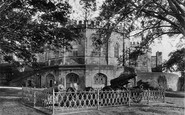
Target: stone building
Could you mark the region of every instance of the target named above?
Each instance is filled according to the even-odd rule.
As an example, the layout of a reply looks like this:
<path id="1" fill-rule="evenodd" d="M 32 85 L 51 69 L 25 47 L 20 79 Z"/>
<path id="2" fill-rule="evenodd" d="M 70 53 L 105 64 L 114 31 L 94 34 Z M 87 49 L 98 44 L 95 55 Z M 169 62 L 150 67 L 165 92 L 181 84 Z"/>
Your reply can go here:
<path id="1" fill-rule="evenodd" d="M 151 57 L 151 64 L 152 72 L 162 72 L 162 52 L 158 52 L 160 51 L 156 52 L 156 55 Z"/>
<path id="2" fill-rule="evenodd" d="M 135 63 L 135 65 L 130 65 L 133 66 L 134 66 L 138 72 L 162 72 L 162 52 L 157 51 L 155 56 L 152 56 L 152 50 L 150 47 L 148 50 L 144 52 L 144 54 L 138 56 L 138 57 Z M 130 48 L 129 46 L 130 52 L 134 51 L 138 46 L 139 48 L 142 41 L 142 36 L 140 36 L 134 37 L 136 36 L 130 38 Z M 131 36 L 133 36 L 132 34 Z"/>
<path id="3" fill-rule="evenodd" d="M 81 24 L 83 28 L 79 28 L 84 36 L 81 40 L 71 42 L 73 48 L 72 51 L 65 51 L 65 49 L 61 49 L 57 51 L 53 51 L 47 50 L 42 54 L 37 55 L 39 62 L 43 62 L 47 65 L 38 71 L 30 77 L 23 77 L 20 83 L 20 79 L 16 79 L 11 82 L 12 85 L 22 85 L 36 87 L 52 87 L 56 85 L 62 84 L 66 89 L 69 87 L 75 87 L 77 84 L 78 89 L 82 89 L 86 87 L 101 88 L 107 85 L 110 85 L 110 80 L 121 75 L 124 71 L 122 67 L 118 67 L 118 57 L 123 54 L 123 49 L 129 46 L 129 39 L 123 39 L 122 35 L 116 32 L 112 32 L 109 40 L 107 45 L 102 45 L 101 48 L 97 48 L 93 43 L 93 39 L 98 36 L 96 32 L 100 27 L 98 25 L 94 26 L 92 22 L 89 26 L 83 27 L 84 23 L 82 21 L 77 24 Z M 123 46 L 123 40 L 125 45 Z"/>
<path id="4" fill-rule="evenodd" d="M 144 54 L 138 56 L 137 60 L 135 60 L 135 64 L 130 66 L 134 66 L 138 72 L 151 72 L 151 55 L 152 53 L 150 47 L 148 50 L 144 52 Z M 135 51 L 138 46 L 139 48 L 142 41 L 142 36 L 137 36 L 139 37 L 131 37 L 130 40 L 130 52 L 134 51 L 134 49 Z"/>

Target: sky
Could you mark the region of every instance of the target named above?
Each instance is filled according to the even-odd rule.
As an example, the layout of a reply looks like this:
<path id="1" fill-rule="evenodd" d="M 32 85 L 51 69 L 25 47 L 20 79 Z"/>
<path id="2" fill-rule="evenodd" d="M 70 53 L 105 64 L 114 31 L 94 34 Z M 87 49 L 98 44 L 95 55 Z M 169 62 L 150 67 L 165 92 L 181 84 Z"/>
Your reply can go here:
<path id="1" fill-rule="evenodd" d="M 152 50 L 152 55 L 154 56 L 157 51 L 158 51 L 162 52 L 163 60 L 163 61 L 169 59 L 169 56 L 168 56 L 170 52 L 172 52 L 178 49 L 178 45 L 181 45 L 181 49 L 183 47 L 185 47 L 185 40 L 181 40 L 179 39 L 183 36 L 182 35 L 171 37 L 167 37 L 169 36 L 165 35 L 161 37 L 161 40 L 157 40 L 159 39 L 154 40 L 154 42 L 151 46 Z"/>
<path id="2" fill-rule="evenodd" d="M 73 14 L 71 16 L 72 19 L 83 20 L 84 20 L 85 14 L 84 13 L 84 9 L 83 9 L 81 4 L 83 4 L 79 2 L 82 0 L 69 0 L 69 4 L 71 5 L 73 10 Z M 90 18 L 93 19 L 91 18 L 97 17 L 100 10 L 99 9 L 101 5 L 102 5 L 104 0 L 96 0 L 96 4 L 97 10 L 95 12 L 91 13 L 91 14 Z"/>

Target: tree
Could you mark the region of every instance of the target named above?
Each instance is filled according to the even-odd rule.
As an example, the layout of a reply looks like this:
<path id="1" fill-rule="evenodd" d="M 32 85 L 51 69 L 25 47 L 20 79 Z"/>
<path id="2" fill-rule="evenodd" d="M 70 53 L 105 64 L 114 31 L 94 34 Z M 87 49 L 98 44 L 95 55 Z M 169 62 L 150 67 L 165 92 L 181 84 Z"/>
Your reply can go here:
<path id="1" fill-rule="evenodd" d="M 120 0 L 105 0 L 104 4 L 102 6 L 102 10 L 98 19 L 105 22 L 105 23 L 104 27 L 108 29 L 103 32 L 102 31 L 102 35 L 106 35 L 110 31 L 115 31 L 120 33 L 123 34 L 124 38 L 126 38 L 130 37 L 130 32 L 137 30 L 137 32 L 132 36 L 141 36 L 142 38 L 142 42 L 140 46 L 143 46 L 138 50 L 144 49 L 148 49 L 149 45 L 153 42 L 154 39 L 161 37 L 161 36 L 166 34 L 170 36 L 182 34 L 184 37 L 185 35 L 185 1 L 183 0 Z M 104 41 L 108 41 L 109 37 L 108 37 Z"/>
<path id="2" fill-rule="evenodd" d="M 183 49 L 180 49 L 170 53 L 169 56 L 170 56 L 169 60 L 165 62 L 163 67 L 166 71 L 170 70 L 168 71 L 180 71 L 181 73 L 181 77 L 179 77 L 178 84 L 178 90 L 183 91 L 184 91 L 185 87 L 185 82 L 184 84 L 185 76 L 185 48 L 181 48 Z"/>
<path id="3" fill-rule="evenodd" d="M 115 27 L 120 23 L 124 23 L 125 24 L 123 28 L 129 33 L 134 30 L 136 30 L 140 29 L 142 31 L 138 32 L 141 34 L 145 33 L 148 35 L 143 37 L 147 38 L 145 39 L 150 39 L 158 37 L 165 34 L 171 35 L 178 34 L 183 34 L 185 37 L 185 1 L 183 0 L 125 0 L 121 1 L 117 0 L 106 0 L 102 7 L 102 11 L 100 14 L 100 18 L 105 21 L 110 23 L 115 23 L 114 27 Z"/>
<path id="4" fill-rule="evenodd" d="M 180 49 L 176 51 L 170 53 L 169 55 L 170 57 L 168 61 L 166 63 L 165 61 L 164 68 L 167 70 L 174 71 L 178 71 L 185 72 L 185 48 L 181 48 L 183 49 Z"/>
<path id="5" fill-rule="evenodd" d="M 46 48 L 53 50 L 55 50 L 61 47 L 65 46 L 66 49 L 71 49 L 70 41 L 74 40 L 74 38 L 78 36 L 77 34 L 77 30 L 71 28 L 68 24 L 68 20 L 71 7 L 67 2 L 63 2 L 59 0 L 6 0 L 5 2 L 1 2 L 0 13 L 0 50 L 2 54 L 6 56 L 5 61 L 14 62 L 13 58 L 8 57 L 9 54 L 13 54 L 20 59 L 26 64 L 30 64 L 36 61 L 35 56 L 36 53 L 43 53 Z"/>

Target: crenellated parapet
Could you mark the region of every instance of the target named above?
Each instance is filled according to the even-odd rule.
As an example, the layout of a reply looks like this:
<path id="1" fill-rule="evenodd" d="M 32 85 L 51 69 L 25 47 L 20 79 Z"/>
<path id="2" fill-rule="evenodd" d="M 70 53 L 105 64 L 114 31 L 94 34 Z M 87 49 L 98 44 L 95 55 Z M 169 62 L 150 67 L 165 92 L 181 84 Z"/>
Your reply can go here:
<path id="1" fill-rule="evenodd" d="M 115 25 L 115 23 L 108 23 L 108 24 L 104 21 L 90 20 L 71 20 L 69 23 L 69 25 L 79 28 L 89 28 L 93 29 L 100 28 L 106 28 L 111 27 Z M 124 24 L 122 23 L 121 23 L 116 26 L 118 30 L 121 30 L 123 28 Z"/>
<path id="2" fill-rule="evenodd" d="M 84 20 L 83 20 L 74 20 L 70 21 L 69 25 L 79 28 L 101 28 L 105 26 L 105 23 L 103 23 L 99 21 Z"/>

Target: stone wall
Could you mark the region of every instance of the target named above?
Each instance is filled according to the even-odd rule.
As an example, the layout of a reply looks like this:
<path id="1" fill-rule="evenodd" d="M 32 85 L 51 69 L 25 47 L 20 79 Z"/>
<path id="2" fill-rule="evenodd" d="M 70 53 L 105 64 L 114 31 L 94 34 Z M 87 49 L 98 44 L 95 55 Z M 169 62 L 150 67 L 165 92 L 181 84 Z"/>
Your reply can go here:
<path id="1" fill-rule="evenodd" d="M 84 81 L 85 83 L 84 76 L 85 70 L 83 69 L 60 69 L 59 72 L 60 70 L 58 78 L 58 84 L 62 84 L 66 89 L 66 77 L 67 75 L 72 73 L 77 75 L 79 78 L 78 89 L 83 89 L 85 86 Z"/>
<path id="2" fill-rule="evenodd" d="M 101 84 L 95 84 L 94 78 L 96 74 L 100 73 L 105 75 L 107 79 L 106 82 L 107 82 L 106 85 L 109 85 L 110 85 L 110 80 L 114 78 L 115 74 L 114 66 L 99 66 L 101 67 L 95 66 L 87 66 L 86 71 L 86 75 L 85 73 L 86 77 L 85 82 L 86 87 L 88 87 L 101 88 L 105 86 L 105 85 Z"/>
<path id="3" fill-rule="evenodd" d="M 150 85 L 154 87 L 159 87 L 159 83 L 158 82 L 159 76 L 165 76 L 165 77 L 167 81 L 167 89 L 172 89 L 173 91 L 177 91 L 178 89 L 178 84 L 179 76 L 175 74 L 171 73 L 155 72 L 144 72 L 136 74 L 138 75 L 137 77 L 137 81 L 141 80 L 145 82 L 149 82 Z"/>
<path id="4" fill-rule="evenodd" d="M 53 85 L 51 86 L 57 86 L 60 84 L 61 84 L 65 87 L 63 88 L 67 88 L 67 76 L 70 74 L 74 74 L 78 76 L 79 80 L 78 85 L 78 89 L 80 90 L 85 88 L 86 87 L 101 88 L 105 86 L 106 85 L 110 85 L 110 80 L 114 78 L 119 76 L 123 71 L 123 69 L 118 69 L 114 66 L 108 65 L 81 65 L 82 66 L 78 65 L 74 66 L 63 66 L 57 67 L 51 68 L 53 67 L 46 68 L 28 77 L 24 77 L 24 79 L 19 79 L 11 83 L 12 86 L 20 86 L 37 87 L 41 87 L 43 88 L 50 87 L 49 84 L 51 79 L 48 79 L 47 76 L 52 76 L 53 78 Z M 95 77 L 98 73 L 105 75 L 106 79 L 106 83 L 104 84 L 96 84 L 95 81 Z"/>

